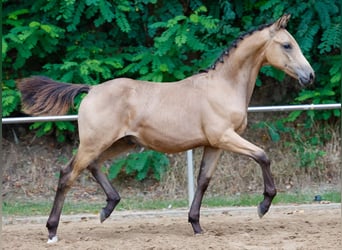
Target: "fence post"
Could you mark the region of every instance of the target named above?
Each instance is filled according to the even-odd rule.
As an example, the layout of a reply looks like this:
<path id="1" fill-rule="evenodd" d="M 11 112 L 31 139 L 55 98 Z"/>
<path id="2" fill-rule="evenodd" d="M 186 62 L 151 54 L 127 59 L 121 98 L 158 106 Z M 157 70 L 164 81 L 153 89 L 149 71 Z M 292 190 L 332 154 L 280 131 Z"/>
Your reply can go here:
<path id="1" fill-rule="evenodd" d="M 191 150 L 187 150 L 187 166 L 188 184 L 188 203 L 189 207 L 191 206 L 193 198 L 194 198 L 194 178 L 193 161 L 193 151 Z"/>

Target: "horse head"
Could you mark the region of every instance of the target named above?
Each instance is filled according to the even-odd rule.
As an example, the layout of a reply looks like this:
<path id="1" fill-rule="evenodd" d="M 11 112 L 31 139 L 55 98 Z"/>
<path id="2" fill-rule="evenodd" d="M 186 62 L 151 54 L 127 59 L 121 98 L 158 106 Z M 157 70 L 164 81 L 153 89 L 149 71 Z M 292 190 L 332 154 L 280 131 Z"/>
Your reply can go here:
<path id="1" fill-rule="evenodd" d="M 314 81 L 315 75 L 314 71 L 309 63 L 304 56 L 298 44 L 291 34 L 285 29 L 290 18 L 290 14 L 286 14 L 281 17 L 269 27 L 269 31 L 270 37 L 269 41 L 266 46 L 265 52 L 265 56 L 266 60 L 265 64 L 269 64 L 284 71 L 284 72 L 298 80 L 301 86 L 305 86 L 310 84 Z"/>

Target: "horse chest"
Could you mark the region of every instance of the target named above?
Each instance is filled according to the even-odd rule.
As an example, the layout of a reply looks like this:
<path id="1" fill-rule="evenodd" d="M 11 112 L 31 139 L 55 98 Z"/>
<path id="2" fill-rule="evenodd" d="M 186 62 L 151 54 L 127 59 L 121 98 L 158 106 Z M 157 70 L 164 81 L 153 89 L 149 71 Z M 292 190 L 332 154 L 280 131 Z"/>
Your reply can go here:
<path id="1" fill-rule="evenodd" d="M 229 113 L 229 117 L 227 118 L 232 128 L 239 134 L 241 134 L 245 129 L 247 125 L 247 114 L 246 112 L 238 111 L 230 111 Z"/>
<path id="2" fill-rule="evenodd" d="M 245 106 L 245 102 L 241 102 L 241 100 L 238 100 L 234 97 L 228 97 L 217 100 L 209 101 L 207 106 L 203 109 L 204 115 L 209 122 L 209 124 L 215 124 L 218 129 L 218 134 L 220 130 L 232 129 L 238 133 L 242 132 L 246 128 L 247 122 L 247 112 Z"/>

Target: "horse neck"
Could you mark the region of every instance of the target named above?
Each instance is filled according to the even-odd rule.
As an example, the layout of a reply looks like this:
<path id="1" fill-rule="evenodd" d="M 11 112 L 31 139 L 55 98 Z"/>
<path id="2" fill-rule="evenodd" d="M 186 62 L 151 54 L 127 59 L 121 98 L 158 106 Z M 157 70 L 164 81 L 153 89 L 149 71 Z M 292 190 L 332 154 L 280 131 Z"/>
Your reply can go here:
<path id="1" fill-rule="evenodd" d="M 260 69 L 265 62 L 265 54 L 264 52 L 268 42 L 269 38 L 269 34 L 266 28 L 265 30 L 258 31 L 240 41 L 236 48 L 229 52 L 229 56 L 225 56 L 222 64 L 219 64 L 215 70 L 225 83 L 230 85 L 230 89 L 234 89 L 239 92 L 239 96 L 243 96 L 246 100 L 246 108 L 247 108 L 251 98 L 254 88 L 256 80 L 258 74 Z"/>

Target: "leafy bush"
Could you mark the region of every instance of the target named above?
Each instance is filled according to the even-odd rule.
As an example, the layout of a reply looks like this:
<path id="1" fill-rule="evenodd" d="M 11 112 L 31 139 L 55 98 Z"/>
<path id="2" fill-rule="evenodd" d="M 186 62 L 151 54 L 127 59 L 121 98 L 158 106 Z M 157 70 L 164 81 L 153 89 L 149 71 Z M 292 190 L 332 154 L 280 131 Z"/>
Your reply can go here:
<path id="1" fill-rule="evenodd" d="M 2 84 L 3 96 L 3 117 L 9 116 L 19 110 L 18 94 L 14 84 L 14 80 L 32 75 L 45 75 L 61 81 L 95 84 L 120 76 L 156 81 L 172 81 L 181 79 L 209 66 L 216 58 L 241 32 L 249 30 L 261 24 L 271 22 L 287 11 L 293 15 L 288 29 L 293 33 L 306 56 L 313 65 L 317 78 L 315 85 L 312 89 L 300 91 L 296 102 L 331 103 L 340 101 L 341 62 L 340 47 L 341 43 L 340 6 L 337 1 L 319 1 L 303 2 L 298 0 L 288 1 L 273 0 L 232 2 L 225 0 L 216 2 L 200 0 L 187 2 L 180 0 L 165 1 L 147 0 L 130 1 L 88 0 L 74 0 L 48 1 L 40 0 L 19 2 L 3 0 L 3 20 L 2 55 L 4 80 Z M 261 73 L 281 83 L 284 79 L 284 74 L 272 68 L 263 68 Z M 313 119 L 328 119 L 333 116 L 339 117 L 339 111 L 323 111 Z M 257 85 L 261 85 L 262 81 L 258 78 Z"/>
<path id="2" fill-rule="evenodd" d="M 312 129 L 312 123 L 298 123 L 295 127 L 287 123 L 287 118 L 283 118 L 276 121 L 267 121 L 259 122 L 254 125 L 254 128 L 264 130 L 268 134 L 271 141 L 278 144 L 281 140 L 281 138 L 286 138 L 286 141 L 284 142 L 284 146 L 290 149 L 297 156 L 295 161 L 293 161 L 298 163 L 293 167 L 303 168 L 305 169 L 314 167 L 323 168 L 320 164 L 321 161 L 326 154 L 322 149 L 322 147 L 327 141 L 331 139 L 329 131 L 323 131 L 323 128 L 318 128 Z"/>
<path id="3" fill-rule="evenodd" d="M 155 179 L 159 181 L 166 170 L 168 165 L 169 165 L 169 161 L 167 157 L 163 154 L 152 150 L 148 150 L 140 153 L 132 153 L 127 156 L 115 161 L 110 167 L 108 171 L 108 176 L 110 180 L 115 179 L 120 172 L 125 169 L 126 174 L 134 174 L 139 181 L 144 180 L 148 175 L 149 171 L 152 171 Z"/>
<path id="4" fill-rule="evenodd" d="M 20 96 L 18 92 L 18 91 L 15 90 L 15 81 L 13 80 L 7 80 L 9 81 L 5 81 L 2 85 L 2 116 L 8 116 L 14 111 L 15 111 L 20 102 Z"/>

